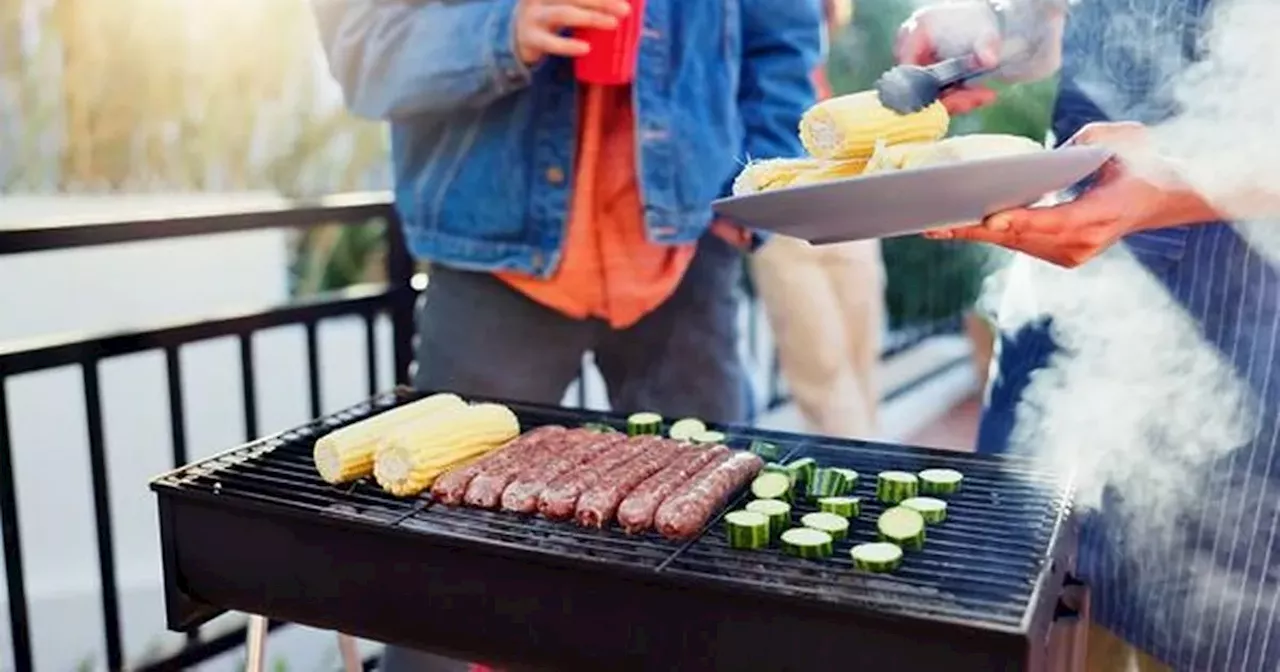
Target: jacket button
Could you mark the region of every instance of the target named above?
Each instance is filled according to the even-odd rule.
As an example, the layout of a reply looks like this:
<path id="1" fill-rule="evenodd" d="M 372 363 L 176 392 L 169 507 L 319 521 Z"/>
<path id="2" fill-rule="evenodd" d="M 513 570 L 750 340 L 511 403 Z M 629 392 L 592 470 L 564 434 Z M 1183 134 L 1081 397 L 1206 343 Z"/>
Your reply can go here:
<path id="1" fill-rule="evenodd" d="M 562 184 L 565 180 L 565 173 L 560 167 L 550 167 L 545 174 L 546 180 L 552 184 Z"/>

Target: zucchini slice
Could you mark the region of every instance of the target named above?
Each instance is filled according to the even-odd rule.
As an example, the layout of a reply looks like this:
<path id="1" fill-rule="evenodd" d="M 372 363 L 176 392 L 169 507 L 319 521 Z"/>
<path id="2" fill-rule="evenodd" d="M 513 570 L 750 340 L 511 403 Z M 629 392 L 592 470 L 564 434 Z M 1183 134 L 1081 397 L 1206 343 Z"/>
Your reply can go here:
<path id="1" fill-rule="evenodd" d="M 776 460 L 783 456 L 784 450 L 777 444 L 759 440 L 753 440 L 750 444 L 748 450 L 758 455 L 765 460 Z"/>
<path id="2" fill-rule="evenodd" d="M 963 479 L 963 474 L 955 469 L 936 468 L 919 471 L 920 491 L 926 494 L 953 494 L 959 490 Z"/>
<path id="3" fill-rule="evenodd" d="M 627 418 L 627 432 L 629 436 L 648 435 L 655 435 L 660 434 L 661 426 L 663 419 L 661 415 L 651 412 L 639 412 L 631 415 Z"/>
<path id="4" fill-rule="evenodd" d="M 682 441 L 691 440 L 696 436 L 706 431 L 706 426 L 704 422 L 696 418 L 689 417 L 678 420 L 673 423 L 668 430 L 668 434 L 669 438 Z"/>
<path id="5" fill-rule="evenodd" d="M 830 534 L 833 540 L 842 540 L 848 536 L 849 522 L 847 518 L 832 513 L 820 512 L 812 512 L 801 517 L 801 524 L 805 527 L 822 531 Z"/>
<path id="6" fill-rule="evenodd" d="M 916 475 L 908 472 L 898 471 L 885 471 L 879 473 L 877 479 L 877 497 L 881 502 L 889 504 L 896 504 L 919 494 L 919 481 Z"/>
<path id="7" fill-rule="evenodd" d="M 583 423 L 582 428 L 601 433 L 618 433 L 618 430 L 610 425 L 604 423 L 594 422 Z"/>
<path id="8" fill-rule="evenodd" d="M 860 508 L 861 500 L 859 497 L 843 496 L 834 496 L 832 497 L 824 497 L 817 500 L 819 511 L 830 513 L 842 516 L 846 518 L 857 518 L 860 514 Z"/>
<path id="9" fill-rule="evenodd" d="M 762 514 L 769 519 L 771 535 L 775 537 L 790 526 L 791 505 L 786 502 L 776 499 L 757 499 L 747 503 L 745 510 Z"/>
<path id="10" fill-rule="evenodd" d="M 814 500 L 825 497 L 843 495 L 847 490 L 846 486 L 847 480 L 845 474 L 838 470 L 825 468 L 820 468 L 814 472 L 807 485 L 806 493 L 810 499 Z"/>
<path id="11" fill-rule="evenodd" d="M 947 503 L 942 500 L 931 497 L 914 497 L 903 501 L 900 505 L 914 510 L 921 514 L 927 524 L 936 524 L 945 521 L 947 514 Z"/>
<path id="12" fill-rule="evenodd" d="M 882 539 L 897 544 L 905 549 L 914 550 L 922 550 L 925 539 L 925 520 L 919 512 L 903 506 L 896 506 L 885 511 L 879 518 L 877 528 Z"/>
<path id="13" fill-rule="evenodd" d="M 704 444 L 723 444 L 727 441 L 727 437 L 723 432 L 712 430 L 706 430 L 692 437 L 693 443 Z"/>
<path id="14" fill-rule="evenodd" d="M 801 483 L 808 483 L 813 477 L 817 468 L 817 464 L 815 458 L 803 458 L 793 461 L 785 466 L 796 471 L 797 475 L 796 482 Z"/>
<path id="15" fill-rule="evenodd" d="M 798 478 L 798 471 L 789 467 L 778 463 L 771 462 L 764 465 L 763 472 L 768 473 L 780 473 L 786 475 L 793 486 L 796 482 Z"/>
<path id="16" fill-rule="evenodd" d="M 740 510 L 727 513 L 724 519 L 726 536 L 730 547 L 740 549 L 759 549 L 768 546 L 770 538 L 770 522 L 768 517 L 761 513 L 745 510 Z"/>
<path id="17" fill-rule="evenodd" d="M 859 480 L 859 473 L 853 469 L 843 468 L 832 468 L 832 470 L 840 473 L 845 476 L 846 483 L 845 490 L 842 492 L 836 494 L 843 495 L 853 491 Z"/>
<path id="18" fill-rule="evenodd" d="M 856 569 L 872 572 L 891 572 L 900 566 L 903 556 L 901 548 L 894 544 L 886 542 L 875 542 L 855 545 L 850 552 Z"/>
<path id="19" fill-rule="evenodd" d="M 807 527 L 791 528 L 783 533 L 780 538 L 784 552 L 790 555 L 802 558 L 822 558 L 830 556 L 833 552 L 833 538 L 829 533 Z"/>
<path id="20" fill-rule="evenodd" d="M 750 487 L 753 495 L 760 499 L 788 499 L 792 488 L 792 483 L 788 475 L 775 472 L 765 472 L 758 475 L 752 482 Z"/>

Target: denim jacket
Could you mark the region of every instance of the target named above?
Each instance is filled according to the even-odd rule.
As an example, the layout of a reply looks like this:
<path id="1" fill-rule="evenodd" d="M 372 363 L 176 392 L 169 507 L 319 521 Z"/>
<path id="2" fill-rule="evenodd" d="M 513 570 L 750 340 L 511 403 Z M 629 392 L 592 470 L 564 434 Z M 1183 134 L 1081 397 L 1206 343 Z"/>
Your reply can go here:
<path id="1" fill-rule="evenodd" d="M 577 91 L 571 60 L 552 57 L 529 69 L 515 56 L 513 34 L 516 0 L 312 0 L 331 71 L 357 115 L 390 121 L 396 201 L 411 252 L 421 258 L 473 270 L 515 270 L 546 277 L 555 270 L 564 242 L 576 145 Z M 711 223 L 711 201 L 727 192 L 733 178 L 747 158 L 800 156 L 797 123 L 815 95 L 810 75 L 819 62 L 822 24 L 820 0 L 647 0 L 633 96 L 637 114 L 638 169 L 648 237 L 659 244 L 695 242 Z"/>

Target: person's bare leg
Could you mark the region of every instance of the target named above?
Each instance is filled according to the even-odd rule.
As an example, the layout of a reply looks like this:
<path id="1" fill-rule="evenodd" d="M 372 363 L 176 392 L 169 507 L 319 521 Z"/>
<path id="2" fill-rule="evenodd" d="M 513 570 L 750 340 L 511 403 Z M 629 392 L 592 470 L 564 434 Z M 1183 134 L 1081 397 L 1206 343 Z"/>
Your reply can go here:
<path id="1" fill-rule="evenodd" d="M 845 340 L 844 347 L 848 355 L 852 375 L 860 389 L 865 411 L 865 424 L 861 430 L 861 437 L 871 438 L 877 433 L 880 398 L 880 362 L 886 318 L 884 299 L 884 274 L 879 240 L 843 243 L 819 248 L 820 262 L 837 297 L 843 319 Z"/>

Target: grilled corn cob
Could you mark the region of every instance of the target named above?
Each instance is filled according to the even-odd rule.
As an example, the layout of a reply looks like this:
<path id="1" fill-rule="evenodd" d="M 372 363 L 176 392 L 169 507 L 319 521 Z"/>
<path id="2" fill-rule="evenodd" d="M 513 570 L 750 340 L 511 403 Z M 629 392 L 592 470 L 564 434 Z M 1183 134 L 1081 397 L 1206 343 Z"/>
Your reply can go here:
<path id="1" fill-rule="evenodd" d="M 822 166 L 822 161 L 809 158 L 781 158 L 777 159 L 754 160 L 744 167 L 735 180 L 732 189 L 734 195 L 750 194 L 788 186 L 795 177 L 806 170 Z"/>
<path id="2" fill-rule="evenodd" d="M 905 169 L 945 164 L 1030 154 L 1046 150 L 1041 144 L 1022 136 L 1002 134 L 972 134 L 948 138 L 932 145 L 928 151 L 910 152 L 905 155 L 899 167 Z"/>
<path id="3" fill-rule="evenodd" d="M 377 451 L 374 460 L 373 474 L 379 486 L 395 496 L 413 496 L 430 487 L 437 477 L 447 469 L 480 457 L 517 436 L 520 430 L 517 418 L 509 408 L 499 404 L 483 403 L 424 418 L 398 428 Z"/>
<path id="4" fill-rule="evenodd" d="M 936 141 L 944 136 L 949 126 L 949 115 L 943 106 L 937 102 L 916 113 L 901 115 L 883 106 L 876 91 L 865 91 L 827 99 L 810 108 L 803 116 L 799 128 L 801 141 L 812 156 L 823 159 L 836 160 L 867 159 L 872 155 L 877 141 L 882 140 L 888 145 L 916 142 Z"/>
<path id="5" fill-rule="evenodd" d="M 313 458 L 316 469 L 325 481 L 334 484 L 352 481 L 370 475 L 372 471 L 375 452 L 380 442 L 397 427 L 441 412 L 466 407 L 465 402 L 455 394 L 441 393 L 424 398 L 360 421 L 334 431 L 318 439 L 313 449 Z"/>
<path id="6" fill-rule="evenodd" d="M 808 169 L 798 174 L 788 185 L 792 187 L 815 184 L 854 177 L 863 174 L 868 162 L 865 158 L 859 160 L 837 161 L 824 161 L 819 166 Z"/>

